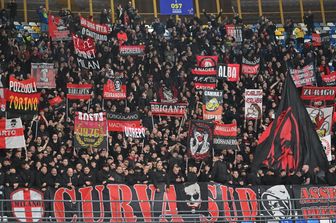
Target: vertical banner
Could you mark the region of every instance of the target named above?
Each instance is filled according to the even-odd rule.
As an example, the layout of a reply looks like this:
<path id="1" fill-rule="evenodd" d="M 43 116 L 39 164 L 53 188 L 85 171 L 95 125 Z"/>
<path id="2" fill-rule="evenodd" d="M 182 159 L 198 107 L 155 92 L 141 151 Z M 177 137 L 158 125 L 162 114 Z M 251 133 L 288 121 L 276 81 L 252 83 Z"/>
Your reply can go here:
<path id="1" fill-rule="evenodd" d="M 333 111 L 334 107 L 306 107 L 307 111 L 315 127 L 315 129 L 320 137 L 323 137 L 330 134 L 332 129 L 333 117 Z"/>
<path id="2" fill-rule="evenodd" d="M 0 88 L 0 118 L 3 117 L 5 117 L 6 107 L 6 101 L 5 92 L 5 88 Z"/>
<path id="3" fill-rule="evenodd" d="M 52 63 L 32 63 L 31 66 L 31 73 L 34 78 L 35 78 L 36 82 L 37 88 L 47 88 L 49 89 L 56 88 L 55 77 L 55 71 L 54 64 Z"/>
<path id="4" fill-rule="evenodd" d="M 234 150 L 238 149 L 237 144 L 238 142 L 236 136 L 237 138 L 237 123 L 227 124 L 222 123 L 218 122 L 215 122 L 214 133 L 214 139 L 213 143 L 214 149 L 218 150 L 225 149 L 230 149 Z"/>
<path id="5" fill-rule="evenodd" d="M 91 38 L 87 38 L 86 40 L 82 39 L 81 38 L 74 35 L 72 35 L 74 45 L 78 66 L 85 69 L 89 69 L 98 70 L 100 69 L 100 65 L 97 59 L 96 58 L 96 52 L 95 43 L 93 39 Z"/>
<path id="6" fill-rule="evenodd" d="M 201 160 L 207 158 L 211 152 L 212 145 L 213 141 L 213 130 L 214 124 L 210 122 L 206 121 L 198 120 L 191 120 L 189 128 L 188 137 L 189 153 L 188 151 L 189 156 L 197 160 Z"/>
<path id="7" fill-rule="evenodd" d="M 243 26 L 232 25 L 234 24 L 227 24 L 229 25 L 225 25 L 226 32 L 228 36 L 233 37 L 238 44 L 239 44 L 243 42 L 242 27 Z"/>
<path id="8" fill-rule="evenodd" d="M 106 116 L 104 112 L 96 113 L 89 114 L 87 113 L 77 112 L 75 119 L 75 127 L 74 131 L 75 137 L 75 148 L 97 148 L 99 149 L 106 148 L 107 142 L 106 143 L 107 131 L 107 127 Z"/>
<path id="9" fill-rule="evenodd" d="M 323 137 L 320 137 L 321 142 L 326 154 L 327 158 L 327 159 L 330 163 L 332 161 L 332 157 L 331 146 L 332 148 L 331 139 L 331 135 L 327 135 Z"/>
<path id="10" fill-rule="evenodd" d="M 290 69 L 290 75 L 291 75 L 296 87 L 298 88 L 301 87 L 309 85 L 315 85 L 316 81 L 316 79 L 314 71 L 314 65 L 312 64 L 304 66 L 302 69 Z"/>
<path id="11" fill-rule="evenodd" d="M 26 144 L 24 136 L 24 130 L 22 124 L 21 118 L 14 118 L 12 119 L 0 119 L 0 148 L 7 149 L 22 148 L 26 146 Z"/>
<path id="12" fill-rule="evenodd" d="M 238 82 L 240 78 L 240 64 L 219 64 L 218 67 L 218 79 L 223 79 L 224 81 L 233 82 Z"/>
<path id="13" fill-rule="evenodd" d="M 217 121 L 221 121 L 222 117 L 223 109 L 223 91 L 211 90 L 205 90 L 203 93 L 203 119 L 206 120 L 213 119 Z"/>
<path id="14" fill-rule="evenodd" d="M 104 84 L 103 89 L 103 97 L 106 99 L 112 99 L 117 100 L 122 99 L 126 99 L 126 87 L 125 82 L 123 78 L 115 78 L 111 79 L 108 79 L 106 84 Z"/>
<path id="15" fill-rule="evenodd" d="M 70 29 L 69 31 L 68 25 L 64 19 L 60 17 L 49 14 L 48 19 L 48 25 L 49 37 L 54 41 L 62 41 L 71 40 Z"/>
<path id="16" fill-rule="evenodd" d="M 262 103 L 263 91 L 259 89 L 245 89 L 245 119 L 247 120 L 252 119 L 257 120 L 255 119 L 260 119 L 262 116 Z"/>

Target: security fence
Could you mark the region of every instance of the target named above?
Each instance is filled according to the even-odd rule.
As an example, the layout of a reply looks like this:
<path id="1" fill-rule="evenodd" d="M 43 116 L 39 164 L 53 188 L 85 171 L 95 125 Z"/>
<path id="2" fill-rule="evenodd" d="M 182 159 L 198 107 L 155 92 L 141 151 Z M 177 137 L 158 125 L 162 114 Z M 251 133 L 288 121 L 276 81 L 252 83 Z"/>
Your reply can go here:
<path id="1" fill-rule="evenodd" d="M 218 13 L 222 10 L 223 16 L 233 16 L 233 8 L 246 23 L 255 23 L 260 15 L 265 15 L 275 22 L 284 24 L 285 19 L 293 19 L 297 22 L 303 22 L 303 15 L 310 9 L 315 16 L 315 21 L 326 23 L 326 21 L 336 22 L 336 7 L 335 0 L 193 0 L 194 4 L 194 12 L 197 17 L 202 17 L 202 10 L 204 9 L 210 13 Z M 152 21 L 154 17 L 160 16 L 162 18 L 168 17 L 160 15 L 160 0 L 56 0 L 16 0 L 18 7 L 18 18 L 24 21 L 38 21 L 36 10 L 42 5 L 52 12 L 55 13 L 64 8 L 70 9 L 75 13 L 79 13 L 84 16 L 91 15 L 98 19 L 101 12 L 104 8 L 109 10 L 114 21 L 116 7 L 120 4 L 124 6 L 130 1 L 132 6 L 138 9 L 141 16 L 148 21 Z M 10 0 L 0 0 L 0 5 L 3 9 Z"/>
<path id="2" fill-rule="evenodd" d="M 14 190 L 6 188 L 0 201 L 0 222 L 128 222 L 295 222 L 303 222 L 307 220 L 320 222 L 332 222 L 336 217 L 336 187 L 324 186 L 286 186 L 282 185 L 272 186 L 234 187 L 211 183 L 190 183 L 186 184 L 172 185 L 168 188 L 162 184 L 156 188 L 152 185 L 138 184 L 131 186 L 119 184 L 98 185 L 93 187 L 48 189 L 43 192 L 35 189 L 22 188 Z"/>

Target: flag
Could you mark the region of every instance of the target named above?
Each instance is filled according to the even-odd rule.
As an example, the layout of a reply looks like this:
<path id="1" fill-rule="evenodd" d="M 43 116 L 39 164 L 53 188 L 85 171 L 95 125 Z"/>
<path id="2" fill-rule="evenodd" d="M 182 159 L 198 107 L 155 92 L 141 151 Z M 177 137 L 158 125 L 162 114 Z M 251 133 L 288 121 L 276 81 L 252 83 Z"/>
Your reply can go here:
<path id="1" fill-rule="evenodd" d="M 38 112 L 38 108 L 40 97 L 40 93 L 37 92 L 37 88 L 35 79 L 31 78 L 21 81 L 17 80 L 14 76 L 10 76 L 9 84 L 9 88 L 6 92 L 6 105 L 7 111 L 16 116 L 19 115 L 32 115 Z"/>
<path id="2" fill-rule="evenodd" d="M 53 63 L 32 63 L 31 66 L 31 72 L 32 76 L 36 79 L 36 82 L 37 88 L 48 88 L 48 89 L 52 88 L 56 88 L 55 75 L 55 71 L 56 71 Z"/>
<path id="3" fill-rule="evenodd" d="M 336 71 L 331 72 L 329 75 L 321 75 L 322 80 L 324 85 L 327 86 L 335 86 L 336 84 Z"/>
<path id="4" fill-rule="evenodd" d="M 325 137 L 323 136 L 329 135 L 332 129 L 333 113 L 333 111 L 334 107 L 306 107 L 307 111 L 315 127 L 315 129 L 320 137 Z"/>
<path id="5" fill-rule="evenodd" d="M 218 122 L 215 122 L 214 133 L 214 139 L 213 143 L 214 149 L 234 149 L 232 150 L 238 149 L 237 144 L 237 123 L 227 124 L 222 123 Z"/>
<path id="6" fill-rule="evenodd" d="M 206 120 L 213 119 L 217 121 L 221 121 L 222 117 L 223 109 L 223 91 L 213 90 L 205 90 L 203 94 L 203 119 Z"/>
<path id="7" fill-rule="evenodd" d="M 335 97 L 336 93 L 336 87 L 322 87 L 308 86 L 304 86 L 302 90 L 301 98 L 303 101 L 305 105 L 312 107 L 316 107 L 333 106 L 334 104 Z"/>
<path id="8" fill-rule="evenodd" d="M 121 56 L 130 56 L 128 55 L 134 56 L 132 55 L 137 56 L 144 55 L 145 53 L 145 45 L 123 45 L 119 47 L 119 52 Z"/>
<path id="9" fill-rule="evenodd" d="M 218 69 L 218 79 L 224 79 L 225 81 L 234 82 L 238 82 L 240 78 L 240 65 L 238 64 L 219 64 Z"/>
<path id="10" fill-rule="evenodd" d="M 207 158 L 209 155 L 210 151 L 212 147 L 213 139 L 213 129 L 214 125 L 212 122 L 199 120 L 192 120 L 190 123 L 188 134 L 188 140 L 189 150 L 188 154 L 193 158 L 197 160 L 201 160 Z"/>
<path id="11" fill-rule="evenodd" d="M 4 88 L 0 88 L 0 117 L 5 117 L 6 107 L 6 103 L 5 90 Z"/>
<path id="12" fill-rule="evenodd" d="M 243 42 L 242 27 L 243 26 L 239 26 L 232 24 L 229 24 L 225 25 L 226 32 L 228 36 L 233 37 L 237 43 L 241 43 Z"/>
<path id="13" fill-rule="evenodd" d="M 23 128 L 21 118 L 15 118 L 11 119 L 1 119 L 0 122 L 0 148 L 9 149 L 26 147 L 25 146 L 24 130 Z"/>
<path id="14" fill-rule="evenodd" d="M 218 61 L 218 56 L 202 56 L 198 55 L 197 57 L 196 55 L 197 65 L 198 67 L 205 68 L 211 68 L 215 69 L 217 65 Z"/>
<path id="15" fill-rule="evenodd" d="M 80 68 L 98 70 L 100 69 L 100 65 L 98 60 L 96 58 L 96 49 L 94 40 L 91 38 L 83 39 L 74 35 L 72 35 L 74 46 L 77 61 L 78 65 Z"/>
<path id="16" fill-rule="evenodd" d="M 321 140 L 322 145 L 324 149 L 328 161 L 332 161 L 331 144 L 332 146 L 331 141 L 331 135 L 328 135 L 320 138 Z"/>
<path id="17" fill-rule="evenodd" d="M 262 116 L 262 104 L 263 90 L 257 89 L 245 89 L 245 119 L 247 120 L 249 120 L 254 119 L 252 120 L 260 119 Z"/>
<path id="18" fill-rule="evenodd" d="M 325 171 L 329 165 L 322 145 L 303 103 L 300 99 L 292 78 L 288 75 L 281 98 L 281 100 L 274 120 L 261 136 L 255 153 L 255 159 L 253 165 L 255 171 L 263 164 L 277 170 L 283 169 L 287 171 L 291 169 L 298 170 L 305 164 L 309 165 L 311 170 L 318 166 Z"/>
<path id="19" fill-rule="evenodd" d="M 104 112 L 96 113 L 87 113 L 77 112 L 75 119 L 75 126 L 74 130 L 75 136 L 75 147 L 78 148 L 100 148 L 98 149 L 106 148 L 107 143 L 106 139 L 107 135 L 107 128 L 106 115 Z"/>
<path id="20" fill-rule="evenodd" d="M 55 97 L 49 100 L 49 102 L 50 106 L 54 108 L 54 110 L 58 110 L 64 108 L 65 106 L 64 100 L 59 96 Z"/>
<path id="21" fill-rule="evenodd" d="M 112 79 L 108 79 L 106 84 L 104 84 L 103 89 L 103 97 L 106 99 L 113 99 L 117 100 L 122 99 L 126 99 L 126 89 L 125 80 L 124 82 L 123 78 L 114 78 Z"/>
<path id="22" fill-rule="evenodd" d="M 260 63 L 260 57 L 259 57 L 254 60 L 248 60 L 247 58 L 243 57 L 242 62 L 242 73 L 245 74 L 255 75 L 259 73 Z"/>
<path id="23" fill-rule="evenodd" d="M 125 127 L 134 128 L 140 128 L 141 126 L 140 118 L 139 117 L 138 113 L 134 112 L 135 113 L 117 113 L 109 112 L 107 113 L 108 131 L 115 132 L 124 132 L 125 128 Z"/>
<path id="24" fill-rule="evenodd" d="M 85 35 L 94 39 L 98 41 L 106 41 L 108 40 L 107 36 L 110 32 L 111 31 L 109 26 L 96 23 L 84 18 L 85 17 L 80 16 L 80 24 L 82 28 L 81 31 L 82 35 Z"/>
<path id="25" fill-rule="evenodd" d="M 197 67 L 199 68 L 192 69 L 191 73 L 193 74 L 193 80 L 195 84 L 195 87 L 197 90 L 214 89 L 216 88 L 217 74 L 217 70 L 212 68 L 201 68 Z"/>
<path id="26" fill-rule="evenodd" d="M 155 116 L 169 116 L 180 117 L 184 117 L 186 113 L 187 105 L 186 103 L 173 103 L 155 102 L 150 102 L 152 115 Z"/>
<path id="27" fill-rule="evenodd" d="M 68 91 L 67 96 L 68 99 L 78 99 L 89 100 L 91 97 L 92 85 L 90 84 L 74 84 L 68 83 L 67 86 Z"/>
<path id="28" fill-rule="evenodd" d="M 65 20 L 60 17 L 49 14 L 48 19 L 48 25 L 49 37 L 54 41 L 69 40 L 71 39 L 70 32 L 69 28 L 68 28 L 66 23 Z"/>
<path id="29" fill-rule="evenodd" d="M 143 127 L 131 128 L 133 127 L 126 127 L 125 125 L 124 132 L 126 137 L 137 138 L 145 138 L 145 133 L 146 129 Z"/>
<path id="30" fill-rule="evenodd" d="M 304 66 L 302 69 L 290 69 L 290 74 L 292 77 L 295 84 L 297 88 L 309 85 L 315 85 L 316 81 L 316 78 L 314 72 L 314 65 L 312 64 Z"/>

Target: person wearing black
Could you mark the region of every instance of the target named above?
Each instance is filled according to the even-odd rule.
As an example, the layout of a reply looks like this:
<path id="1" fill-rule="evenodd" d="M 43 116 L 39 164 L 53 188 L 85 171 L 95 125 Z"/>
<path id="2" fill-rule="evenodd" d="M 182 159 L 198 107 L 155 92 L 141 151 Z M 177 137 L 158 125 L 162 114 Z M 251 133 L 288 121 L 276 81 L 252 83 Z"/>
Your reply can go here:
<path id="1" fill-rule="evenodd" d="M 326 180 L 326 176 L 325 172 L 318 167 L 317 167 L 315 168 L 314 168 L 312 176 L 312 184 L 321 185 L 323 185 L 327 183 Z"/>
<path id="2" fill-rule="evenodd" d="M 25 187 L 29 187 L 29 188 L 33 186 L 35 181 L 34 177 L 34 173 L 33 172 L 30 168 L 29 164 L 27 162 L 22 165 L 22 170 L 20 172 L 19 177 L 20 175 L 19 180 L 20 186 Z"/>
<path id="3" fill-rule="evenodd" d="M 121 166 L 118 166 L 114 172 L 113 171 L 112 176 L 114 179 L 114 183 L 123 184 L 125 183 L 125 175 L 123 174 L 123 170 Z"/>
<path id="4" fill-rule="evenodd" d="M 95 185 L 96 179 L 95 180 L 95 176 L 92 172 L 89 166 L 85 166 L 83 169 L 83 173 L 80 178 L 79 183 L 80 186 L 84 186 L 84 187 L 88 186 L 92 186 Z"/>
<path id="5" fill-rule="evenodd" d="M 302 173 L 303 185 L 308 185 L 310 184 L 312 180 L 312 176 L 310 172 L 309 171 L 309 165 L 303 165 L 302 168 Z"/>
<path id="6" fill-rule="evenodd" d="M 327 172 L 326 173 L 326 180 L 328 184 L 328 185 L 333 186 L 335 186 L 336 184 L 336 174 L 335 172 L 336 168 L 335 166 L 331 166 Z"/>
<path id="7" fill-rule="evenodd" d="M 197 172 L 197 167 L 193 166 L 191 166 L 190 165 L 189 170 L 187 174 L 187 182 L 192 183 L 196 183 L 198 180 L 198 176 L 199 174 Z"/>
<path id="8" fill-rule="evenodd" d="M 75 189 L 78 185 L 78 180 L 77 175 L 74 174 L 74 170 L 72 168 L 68 168 L 66 172 L 66 174 L 65 172 L 62 180 L 61 185 L 63 187 L 65 187 Z"/>
<path id="9" fill-rule="evenodd" d="M 307 15 L 304 16 L 304 22 L 307 27 L 308 33 L 308 35 L 311 35 L 314 31 L 314 16 L 310 10 L 309 10 Z"/>
<path id="10" fill-rule="evenodd" d="M 11 24 L 15 21 L 16 16 L 17 12 L 17 2 L 16 4 L 15 0 L 11 0 L 8 4 L 7 7 L 9 10 L 9 16 Z"/>
<path id="11" fill-rule="evenodd" d="M 17 189 L 19 185 L 19 174 L 17 174 L 16 169 L 14 167 L 10 167 L 8 174 L 7 173 L 5 180 L 7 188 L 8 187 L 12 189 Z"/>
<path id="12" fill-rule="evenodd" d="M 167 188 L 169 188 L 170 184 L 174 184 L 173 185 L 177 184 L 181 184 L 185 182 L 185 179 L 180 167 L 176 164 L 175 164 L 172 169 L 169 173 L 167 177 Z"/>
<path id="13" fill-rule="evenodd" d="M 101 169 L 98 173 L 97 179 L 97 183 L 106 185 L 105 184 L 111 183 L 115 180 L 114 179 L 112 176 L 112 171 L 111 173 L 110 168 L 108 164 L 104 164 L 102 170 Z"/>
<path id="14" fill-rule="evenodd" d="M 211 176 L 210 165 L 207 164 L 205 165 L 203 170 L 201 170 L 201 172 L 199 176 L 199 181 L 202 182 L 209 182 L 211 180 Z"/>
<path id="15" fill-rule="evenodd" d="M 40 170 L 37 174 L 36 181 L 36 186 L 40 188 L 41 188 L 42 191 L 46 191 L 49 185 L 48 184 L 48 170 L 46 166 L 42 166 Z"/>
<path id="16" fill-rule="evenodd" d="M 49 174 L 48 175 L 47 179 L 48 181 L 48 186 L 49 186 L 54 189 L 58 189 L 60 187 L 61 183 L 61 179 L 56 168 L 52 168 Z"/>
<path id="17" fill-rule="evenodd" d="M 279 185 L 281 182 L 281 178 L 276 174 L 274 170 L 270 168 L 270 170 L 269 168 L 264 176 L 263 176 L 261 180 L 262 184 L 267 185 Z"/>
<path id="18" fill-rule="evenodd" d="M 152 181 L 157 191 L 160 192 L 159 185 L 159 184 L 164 183 L 168 180 L 165 179 L 167 178 L 165 169 L 163 167 L 162 161 L 158 161 L 160 162 L 157 162 L 156 167 L 151 173 L 151 183 Z"/>
<path id="19" fill-rule="evenodd" d="M 223 184 L 227 183 L 228 177 L 227 165 L 225 161 L 223 160 L 224 158 L 222 153 L 219 157 L 217 156 L 214 157 L 214 162 L 211 174 L 212 178 L 213 181 L 217 183 L 221 183 Z"/>
<path id="20" fill-rule="evenodd" d="M 299 171 L 290 170 L 290 174 L 287 178 L 287 184 L 290 185 L 301 185 L 303 181 L 302 177 L 302 173 Z"/>

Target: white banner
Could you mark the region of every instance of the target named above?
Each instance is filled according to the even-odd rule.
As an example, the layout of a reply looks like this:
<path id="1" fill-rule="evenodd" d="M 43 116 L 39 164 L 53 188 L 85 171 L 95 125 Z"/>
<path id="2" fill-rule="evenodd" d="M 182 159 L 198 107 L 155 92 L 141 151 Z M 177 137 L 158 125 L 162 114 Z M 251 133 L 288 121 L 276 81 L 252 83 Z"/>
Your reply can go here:
<path id="1" fill-rule="evenodd" d="M 333 107 L 326 107 L 320 108 L 310 107 L 306 107 L 307 111 L 310 116 L 311 119 L 315 126 L 315 128 L 319 136 L 322 137 L 329 135 L 330 135 L 331 129 L 332 129 Z"/>
<path id="2" fill-rule="evenodd" d="M 326 154 L 328 161 L 332 161 L 331 146 L 331 135 L 326 135 L 328 136 L 322 137 L 320 138 L 321 142 Z"/>
<path id="3" fill-rule="evenodd" d="M 263 91 L 259 89 L 245 89 L 245 119 L 260 119 L 262 116 L 262 103 Z"/>

